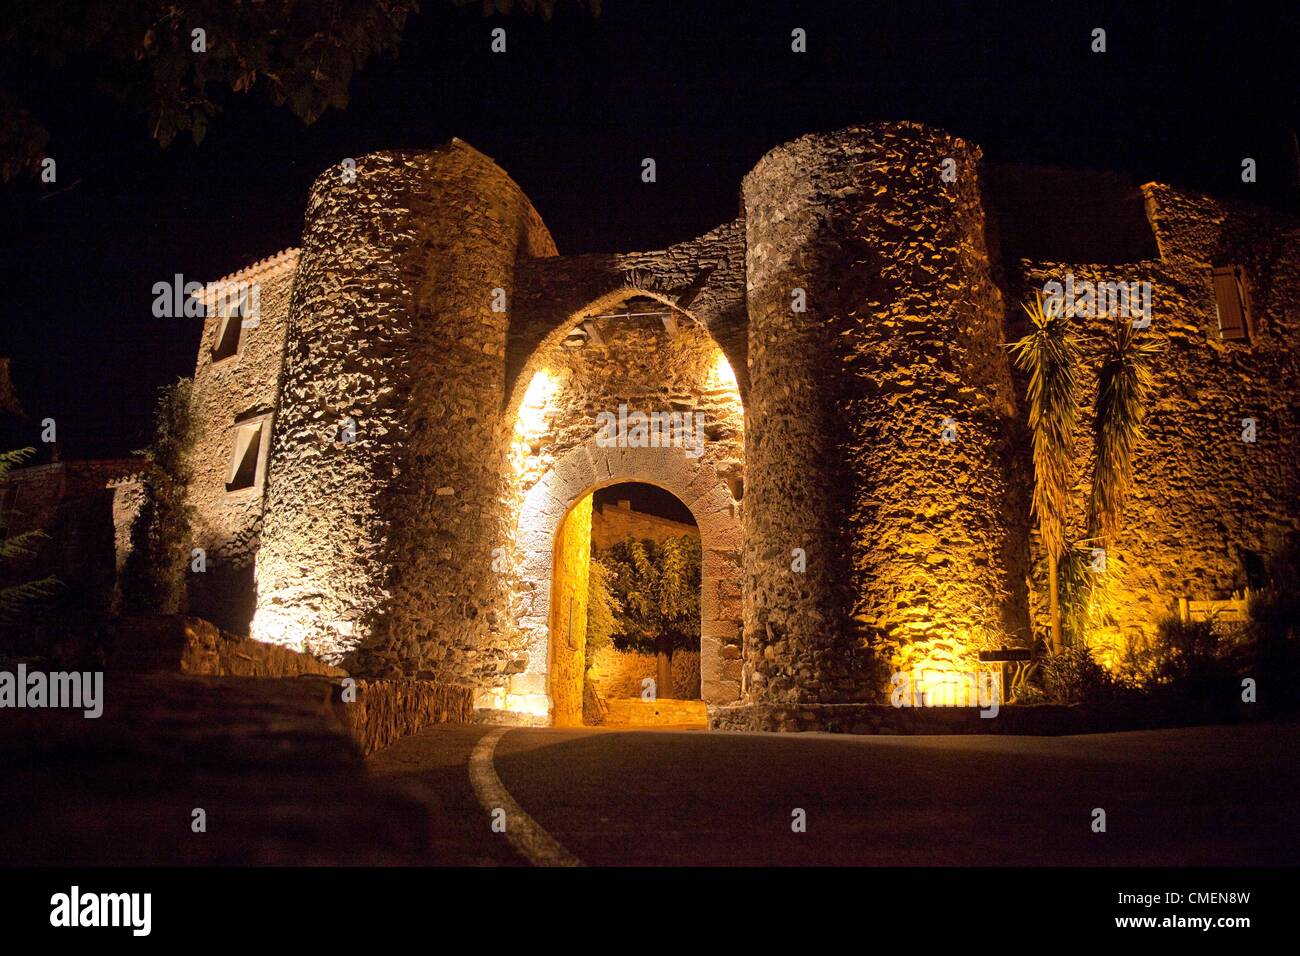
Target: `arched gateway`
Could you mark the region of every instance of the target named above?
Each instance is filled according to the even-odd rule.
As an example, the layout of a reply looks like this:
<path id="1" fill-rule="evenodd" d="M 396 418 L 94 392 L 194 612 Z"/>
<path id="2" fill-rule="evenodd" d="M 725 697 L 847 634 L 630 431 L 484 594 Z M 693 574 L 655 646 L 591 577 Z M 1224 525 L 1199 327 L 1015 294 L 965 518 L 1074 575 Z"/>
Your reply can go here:
<path id="1" fill-rule="evenodd" d="M 594 439 L 567 452 L 526 494 L 519 518 L 522 587 L 529 597 L 517 622 L 526 634 L 530 668 L 518 678 L 521 685 L 535 690 L 543 687 L 548 699 L 518 700 L 517 707 L 542 713 L 555 701 L 556 681 L 572 679 L 573 673 L 554 675 L 556 650 L 551 643 L 564 638 L 550 632 L 558 532 L 570 510 L 599 488 L 627 481 L 646 482 L 671 492 L 688 507 L 697 521 L 701 542 L 701 624 L 700 645 L 701 697 L 708 703 L 733 703 L 740 697 L 742 535 L 738 502 L 733 498 L 726 479 L 718 475 L 713 463 L 679 448 L 604 448 Z"/>

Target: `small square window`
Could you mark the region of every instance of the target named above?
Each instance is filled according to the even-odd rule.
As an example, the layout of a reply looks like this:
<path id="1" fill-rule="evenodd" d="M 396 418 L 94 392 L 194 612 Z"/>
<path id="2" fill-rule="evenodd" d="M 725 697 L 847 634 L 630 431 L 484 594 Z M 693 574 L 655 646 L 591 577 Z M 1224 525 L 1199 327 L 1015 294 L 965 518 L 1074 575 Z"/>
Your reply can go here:
<path id="1" fill-rule="evenodd" d="M 217 336 L 212 352 L 213 363 L 235 356 L 238 352 L 242 322 L 237 315 L 227 314 L 220 317 Z"/>
<path id="2" fill-rule="evenodd" d="M 1244 341 L 1248 343 L 1251 339 L 1252 319 L 1245 272 L 1239 265 L 1226 265 L 1212 268 L 1212 281 L 1221 340 L 1230 341 Z"/>
<path id="3" fill-rule="evenodd" d="M 224 289 L 216 295 L 216 311 L 219 317 L 218 330 L 212 352 L 213 363 L 235 356 L 240 349 L 242 328 L 252 328 L 257 325 L 258 299 L 256 286 L 241 286 L 231 289 Z"/>
<path id="4" fill-rule="evenodd" d="M 265 438 L 267 434 L 267 420 L 264 418 L 238 425 L 235 432 L 234 447 L 226 485 L 227 491 L 231 492 L 257 487 L 261 482 L 264 471 Z"/>

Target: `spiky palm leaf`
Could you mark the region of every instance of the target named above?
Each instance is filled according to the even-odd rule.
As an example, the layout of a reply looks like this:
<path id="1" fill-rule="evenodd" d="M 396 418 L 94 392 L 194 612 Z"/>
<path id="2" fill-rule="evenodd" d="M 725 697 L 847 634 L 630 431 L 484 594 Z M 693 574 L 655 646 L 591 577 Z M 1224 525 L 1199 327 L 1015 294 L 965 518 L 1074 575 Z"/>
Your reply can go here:
<path id="1" fill-rule="evenodd" d="M 1023 306 L 1031 321 L 1031 328 L 1027 334 L 1009 346 L 1016 366 L 1030 375 L 1027 392 L 1029 420 L 1033 435 L 1034 488 L 1032 498 L 1032 513 L 1037 519 L 1044 550 L 1053 562 L 1058 561 L 1065 548 L 1065 521 L 1072 481 L 1074 433 L 1077 417 L 1076 382 L 1077 347 L 1064 315 L 1045 312 L 1041 294 L 1036 294 L 1034 303 Z"/>
<path id="2" fill-rule="evenodd" d="M 28 621 L 32 613 L 58 594 L 62 586 L 60 581 L 51 575 L 41 579 L 25 582 L 0 589 L 0 622 L 9 623 Z"/>
<path id="3" fill-rule="evenodd" d="M 1095 440 L 1095 457 L 1089 501 L 1089 521 L 1091 533 L 1105 542 L 1113 541 L 1121 525 L 1124 507 L 1133 478 L 1133 449 L 1140 435 L 1145 409 L 1145 400 L 1151 384 L 1151 359 L 1160 350 L 1154 343 L 1142 339 L 1128 320 L 1117 320 L 1108 341 L 1099 374 L 1093 428 Z"/>
<path id="4" fill-rule="evenodd" d="M 32 446 L 13 450 L 0 451 L 0 481 L 4 481 L 10 470 L 20 465 L 36 451 Z"/>
<path id="5" fill-rule="evenodd" d="M 40 544 L 50 537 L 41 529 L 33 529 L 15 535 L 0 542 L 0 561 L 5 561 L 32 558 L 38 554 Z"/>
<path id="6" fill-rule="evenodd" d="M 41 579 L 22 582 L 0 589 L 0 621 L 8 623 L 25 620 L 31 612 L 56 594 L 61 583 L 51 575 Z M 0 542 L 0 564 L 18 563 L 36 556 L 41 543 L 49 536 L 37 528 L 8 537 Z M 35 448 L 28 447 L 12 450 L 0 451 L 0 484 L 4 481 L 12 469 L 20 465 L 35 453 Z"/>

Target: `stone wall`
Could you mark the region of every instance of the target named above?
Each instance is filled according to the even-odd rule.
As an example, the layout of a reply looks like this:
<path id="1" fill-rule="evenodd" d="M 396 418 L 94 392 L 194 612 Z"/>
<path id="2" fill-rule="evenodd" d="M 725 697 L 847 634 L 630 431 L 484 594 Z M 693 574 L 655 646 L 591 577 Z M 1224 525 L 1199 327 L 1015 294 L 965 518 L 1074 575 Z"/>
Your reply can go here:
<path id="1" fill-rule="evenodd" d="M 264 545 L 258 557 L 256 637 L 315 652 L 361 673 L 448 679 L 531 698 L 546 694 L 549 561 L 524 569 L 518 531 L 524 496 L 560 458 L 594 436 L 594 412 L 628 402 L 654 409 L 700 410 L 708 416 L 707 489 L 693 469 L 681 490 L 698 504 L 716 486 L 723 496 L 706 506 L 735 518 L 730 490 L 743 494 L 743 422 L 735 374 L 705 325 L 721 334 L 744 370 L 742 234 L 734 224 L 670 251 L 556 261 L 548 286 L 534 257 L 554 254 L 549 236 L 517 187 L 489 160 L 457 140 L 434 153 L 363 157 L 353 184 L 331 169 L 314 186 L 293 294 L 280 402 L 270 457 Z M 681 320 L 674 335 L 657 320 L 646 327 L 609 327 L 609 339 L 576 352 L 563 344 L 582 311 L 594 316 L 628 294 L 633 281 L 643 293 L 672 301 Z M 516 433 L 525 385 L 543 365 L 571 386 L 561 397 L 553 434 L 538 434 L 521 447 Z M 739 658 L 739 587 L 734 595 L 712 594 L 714 644 L 732 640 Z M 727 534 L 714 552 L 715 579 L 736 581 L 721 562 L 738 563 L 739 534 Z M 355 442 L 336 440 L 341 421 L 356 420 Z M 630 470 L 626 477 L 655 481 L 659 468 Z"/>
<path id="2" fill-rule="evenodd" d="M 604 647 L 593 655 L 592 665 L 587 672 L 587 681 L 602 699 L 640 698 L 643 692 L 643 680 L 657 677 L 657 660 L 655 655 L 628 651 L 620 651 L 612 647 Z M 700 698 L 700 653 L 693 651 L 678 650 L 673 654 L 671 662 L 673 685 L 669 693 L 660 692 L 660 696 L 675 699 L 691 700 Z"/>
<path id="3" fill-rule="evenodd" d="M 108 483 L 112 493 L 111 505 L 114 539 L 114 583 L 111 605 L 115 613 L 120 606 L 122 575 L 133 546 L 132 534 L 135 523 L 144 505 L 143 478 L 138 474 L 131 474 Z"/>
<path id="4" fill-rule="evenodd" d="M 482 686 L 500 682 L 512 666 L 505 580 L 492 571 L 494 551 L 507 541 L 505 442 L 500 440 L 507 324 L 511 299 L 516 259 L 555 254 L 549 235 L 521 191 L 492 161 L 457 139 L 430 153 L 380 153 L 357 159 L 355 182 L 335 167 L 322 175 L 312 189 L 292 304 L 281 401 L 275 429 L 263 543 L 257 562 L 258 600 L 254 637 L 305 649 L 371 676 L 418 676 Z M 340 427 L 348 418 L 356 423 L 355 441 L 340 441 Z"/>
<path id="5" fill-rule="evenodd" d="M 1016 582 L 1025 540 L 1006 470 L 1015 407 L 1001 332 L 1002 301 L 990 274 L 977 172 L 979 149 L 955 137 L 914 124 L 890 124 L 801 138 L 769 152 L 745 180 L 750 329 L 747 470 L 745 611 L 747 699 L 756 702 L 833 702 L 879 699 L 885 669 L 958 666 L 973 646 L 1023 620 L 1024 597 Z M 795 548 L 806 553 L 806 571 L 792 570 Z M 796 288 L 806 295 L 806 311 L 796 311 Z"/>
<path id="6" fill-rule="evenodd" d="M 253 641 L 223 631 L 208 621 L 188 615 L 161 615 L 155 616 L 123 615 L 107 628 L 102 646 L 95 649 L 102 657 L 101 663 L 110 671 L 140 672 L 163 671 L 204 676 L 278 678 L 312 675 L 327 677 L 348 677 L 346 671 L 282 647 Z"/>
<path id="7" fill-rule="evenodd" d="M 255 606 L 254 564 L 259 547 L 266 487 L 265 461 L 272 421 L 266 418 L 266 432 L 259 453 L 263 462 L 260 479 L 247 488 L 228 490 L 238 426 L 273 414 L 277 406 L 290 303 L 298 257 L 297 249 L 289 249 L 207 286 L 203 295 L 206 313 L 190 401 L 196 434 L 188 465 L 192 474 L 188 500 L 194 509 L 193 546 L 206 552 L 206 571 L 188 574 L 188 610 L 235 634 L 247 635 Z M 213 361 L 230 291 L 255 284 L 258 290 L 258 314 L 241 322 L 237 353 L 232 356 Z"/>
<path id="8" fill-rule="evenodd" d="M 689 452 L 714 466 L 721 480 L 738 489 L 742 488 L 744 456 L 744 413 L 734 373 L 714 339 L 702 325 L 682 315 L 671 333 L 660 318 L 605 318 L 592 322 L 597 336 L 552 344 L 535 358 L 536 370 L 517 414 L 511 449 L 518 494 L 527 494 L 545 471 L 572 449 L 591 441 L 599 430 L 601 413 L 618 414 L 620 405 L 647 413 L 668 412 L 704 415 L 703 447 Z"/>
<path id="9" fill-rule="evenodd" d="M 1026 286 L 1032 289 L 1070 273 L 1076 282 L 1147 281 L 1152 285 L 1152 322 L 1143 334 L 1162 349 L 1154 361 L 1144 432 L 1135 449 L 1133 487 L 1119 539 L 1107 544 L 1107 567 L 1098 596 L 1098 621 L 1092 637 L 1105 660 L 1119 662 L 1126 644 L 1151 638 L 1160 620 L 1175 613 L 1178 598 L 1222 598 L 1248 586 L 1247 568 L 1281 552 L 1287 536 L 1300 530 L 1300 450 L 1295 441 L 1300 394 L 1300 365 L 1294 345 L 1300 338 L 1300 233 L 1293 222 L 1262 210 L 1224 203 L 1156 183 L 1143 188 L 1161 259 L 1118 265 L 1025 263 Z M 1093 466 L 1092 419 L 1101 349 L 1113 321 L 1101 316 L 1075 319 L 1085 372 L 1081 377 L 1080 417 L 1076 435 L 1076 475 L 1080 489 L 1073 502 L 1070 525 L 1073 538 L 1084 537 L 1086 490 Z M 1220 340 L 1210 268 L 1224 264 L 1240 264 L 1247 270 L 1255 332 L 1250 342 Z M 1033 590 L 1040 630 L 1046 614 L 1042 570 Z M 1256 442 L 1243 442 L 1243 418 L 1256 419 Z"/>
<path id="10" fill-rule="evenodd" d="M 721 348 L 735 374 L 742 397 L 747 389 L 748 322 L 745 299 L 745 232 L 743 220 L 725 224 L 698 238 L 656 251 L 582 255 L 520 262 L 516 276 L 517 292 L 507 354 L 507 384 L 512 396 L 511 407 L 517 407 L 541 356 L 547 355 L 568 335 L 573 326 L 588 317 L 604 314 L 634 294 L 652 297 L 702 326 Z"/>
<path id="11" fill-rule="evenodd" d="M 344 729 L 365 756 L 374 753 L 430 725 L 441 723 L 468 723 L 473 717 L 473 691 L 470 687 L 413 680 L 362 680 L 355 682 L 355 699 L 344 699 L 344 688 L 336 684 L 332 699 L 334 711 Z"/>

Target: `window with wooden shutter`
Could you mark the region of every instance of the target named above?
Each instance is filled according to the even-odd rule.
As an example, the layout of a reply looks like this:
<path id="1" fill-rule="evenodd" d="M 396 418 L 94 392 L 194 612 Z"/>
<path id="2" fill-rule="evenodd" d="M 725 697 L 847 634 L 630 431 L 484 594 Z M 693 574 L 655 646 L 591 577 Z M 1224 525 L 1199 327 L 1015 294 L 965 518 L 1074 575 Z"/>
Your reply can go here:
<path id="1" fill-rule="evenodd" d="M 1230 265 L 1213 268 L 1211 273 L 1221 338 L 1226 341 L 1250 341 L 1251 320 L 1244 271 L 1240 266 Z"/>
<path id="2" fill-rule="evenodd" d="M 231 459 L 226 486 L 227 491 L 237 491 L 257 487 L 261 482 L 264 471 L 263 457 L 264 453 L 265 419 L 258 419 L 237 426 L 235 430 L 234 451 Z"/>

